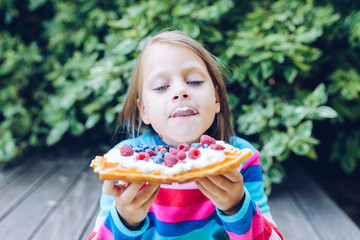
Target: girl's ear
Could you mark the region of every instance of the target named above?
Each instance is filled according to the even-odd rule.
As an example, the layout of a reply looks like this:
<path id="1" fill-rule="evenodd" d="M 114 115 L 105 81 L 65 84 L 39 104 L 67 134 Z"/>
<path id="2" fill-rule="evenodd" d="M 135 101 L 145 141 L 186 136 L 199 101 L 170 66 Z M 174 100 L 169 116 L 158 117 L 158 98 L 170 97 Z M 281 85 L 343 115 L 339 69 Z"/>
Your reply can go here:
<path id="1" fill-rule="evenodd" d="M 218 113 L 220 112 L 220 100 L 218 92 L 218 88 L 216 85 L 215 92 L 215 112 Z"/>
<path id="2" fill-rule="evenodd" d="M 140 100 L 141 99 L 137 99 L 137 104 L 142 120 L 146 125 L 149 125 L 151 123 L 149 117 L 147 113 L 144 105 Z"/>

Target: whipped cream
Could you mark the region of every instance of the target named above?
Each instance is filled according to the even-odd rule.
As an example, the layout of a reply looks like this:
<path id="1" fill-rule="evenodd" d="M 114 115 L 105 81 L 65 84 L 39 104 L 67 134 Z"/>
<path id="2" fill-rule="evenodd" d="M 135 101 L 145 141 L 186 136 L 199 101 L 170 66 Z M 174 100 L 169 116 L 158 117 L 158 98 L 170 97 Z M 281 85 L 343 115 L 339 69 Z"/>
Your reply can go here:
<path id="1" fill-rule="evenodd" d="M 194 160 L 187 157 L 183 160 L 184 162 L 180 161 L 172 167 L 167 167 L 164 163 L 160 164 L 155 163 L 152 161 L 136 160 L 136 155 L 139 153 L 135 153 L 131 156 L 121 156 L 119 149 L 115 147 L 105 154 L 106 161 L 113 163 L 120 163 L 123 167 L 130 168 L 135 168 L 142 172 L 147 172 L 158 171 L 164 175 L 170 175 L 177 174 L 189 170 L 193 168 L 201 168 L 213 163 L 220 161 L 225 159 L 225 153 L 234 148 L 231 145 L 227 144 L 222 141 L 218 141 L 215 143 L 225 147 L 225 150 L 214 150 L 207 148 L 198 148 L 201 153 L 200 157 Z M 188 152 L 185 153 L 188 155 Z"/>

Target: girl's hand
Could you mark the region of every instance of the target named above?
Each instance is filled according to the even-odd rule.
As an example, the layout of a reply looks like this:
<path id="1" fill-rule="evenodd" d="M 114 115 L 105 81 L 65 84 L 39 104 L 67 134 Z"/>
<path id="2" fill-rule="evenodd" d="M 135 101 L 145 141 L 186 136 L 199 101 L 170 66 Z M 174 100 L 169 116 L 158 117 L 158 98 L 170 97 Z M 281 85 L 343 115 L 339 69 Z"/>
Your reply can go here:
<path id="1" fill-rule="evenodd" d="M 227 215 L 232 215 L 239 211 L 243 203 L 244 195 L 243 178 L 240 172 L 236 170 L 232 170 L 221 175 L 204 177 L 200 179 L 195 182 L 198 187 L 203 194 L 212 201 L 215 206 Z"/>
<path id="2" fill-rule="evenodd" d="M 145 182 L 132 182 L 129 186 L 119 185 L 112 181 L 105 180 L 103 184 L 102 191 L 106 194 L 113 195 L 115 199 L 116 207 L 120 217 L 126 227 L 132 230 L 138 229 L 140 224 L 145 218 L 148 212 L 151 205 L 155 199 L 158 193 L 160 188 L 160 184 L 154 184 L 150 183 L 144 186 Z"/>

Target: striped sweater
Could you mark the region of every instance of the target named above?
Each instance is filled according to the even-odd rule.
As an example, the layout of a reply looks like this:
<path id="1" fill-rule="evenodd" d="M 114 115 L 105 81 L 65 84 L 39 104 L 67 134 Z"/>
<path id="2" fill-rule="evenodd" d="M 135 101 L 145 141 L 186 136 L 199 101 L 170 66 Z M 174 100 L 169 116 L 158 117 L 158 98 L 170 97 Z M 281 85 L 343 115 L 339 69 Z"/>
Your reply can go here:
<path id="1" fill-rule="evenodd" d="M 182 184 L 161 185 L 160 190 L 145 219 L 140 230 L 132 231 L 126 228 L 121 221 L 115 207 L 114 199 L 111 195 L 102 194 L 100 201 L 100 211 L 93 231 L 88 238 L 88 240 L 102 239 L 100 240 L 125 239 L 159 239 L 163 240 L 174 239 L 195 239 L 199 240 L 212 239 L 239 239 L 243 240 L 258 239 L 269 239 L 273 240 L 282 239 L 281 235 L 277 229 L 276 225 L 271 216 L 269 207 L 267 204 L 267 198 L 263 190 L 262 172 L 259 160 L 259 154 L 250 143 L 238 137 L 231 137 L 230 144 L 241 149 L 244 148 L 251 148 L 254 154 L 240 166 L 240 171 L 243 176 L 244 181 L 245 199 L 242 207 L 236 214 L 229 216 L 225 215 L 213 205 L 211 201 L 204 196 L 193 182 Z M 156 135 L 144 134 L 137 138 L 125 140 L 119 144 L 130 144 L 134 146 L 142 144 L 153 145 L 164 145 Z"/>

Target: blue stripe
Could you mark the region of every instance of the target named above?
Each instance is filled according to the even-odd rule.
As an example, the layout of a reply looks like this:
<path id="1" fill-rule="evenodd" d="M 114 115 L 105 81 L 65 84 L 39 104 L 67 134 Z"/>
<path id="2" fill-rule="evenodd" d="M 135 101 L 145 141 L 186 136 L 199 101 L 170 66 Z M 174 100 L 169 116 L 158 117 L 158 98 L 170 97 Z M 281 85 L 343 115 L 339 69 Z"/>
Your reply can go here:
<path id="1" fill-rule="evenodd" d="M 119 231 L 111 217 L 110 213 L 109 216 L 105 219 L 104 224 L 112 233 L 114 237 L 115 235 L 118 239 L 129 240 L 134 240 L 141 239 L 141 235 L 135 238 L 134 236 L 129 236 L 125 235 L 121 232 Z"/>
<path id="2" fill-rule="evenodd" d="M 203 228 L 197 229 L 186 234 L 185 235 L 177 236 L 171 235 L 173 236 L 164 236 L 160 235 L 154 227 L 148 229 L 144 234 L 142 239 L 145 240 L 149 239 L 154 240 L 167 240 L 174 239 L 174 236 L 176 240 L 201 239 L 218 239 L 227 240 L 230 238 L 229 237 L 223 226 L 218 224 L 216 220 L 210 220 Z"/>
<path id="3" fill-rule="evenodd" d="M 224 222 L 224 226 L 227 231 L 231 231 L 232 232 L 239 235 L 244 234 L 247 232 L 248 232 L 252 225 L 252 220 L 254 215 L 257 213 L 255 203 L 252 201 L 250 201 L 249 207 L 247 212 L 243 218 L 238 221 L 234 222 Z"/>
<path id="4" fill-rule="evenodd" d="M 259 165 L 253 165 L 251 166 L 250 166 L 245 169 L 241 169 L 240 173 L 242 174 L 245 183 L 246 182 L 255 182 L 262 181 L 262 173 L 261 166 Z"/>
<path id="5" fill-rule="evenodd" d="M 154 213 L 148 213 L 148 216 L 150 220 L 150 224 L 149 228 L 154 227 L 156 227 L 157 230 L 159 235 L 164 236 L 178 236 L 186 234 L 195 230 L 198 229 L 202 228 L 212 220 L 216 220 L 216 221 L 218 225 L 222 225 L 222 222 L 217 215 L 216 211 L 214 211 L 210 216 L 202 220 L 197 220 L 187 221 L 176 223 L 168 223 L 162 222 L 156 219 L 156 217 Z"/>

